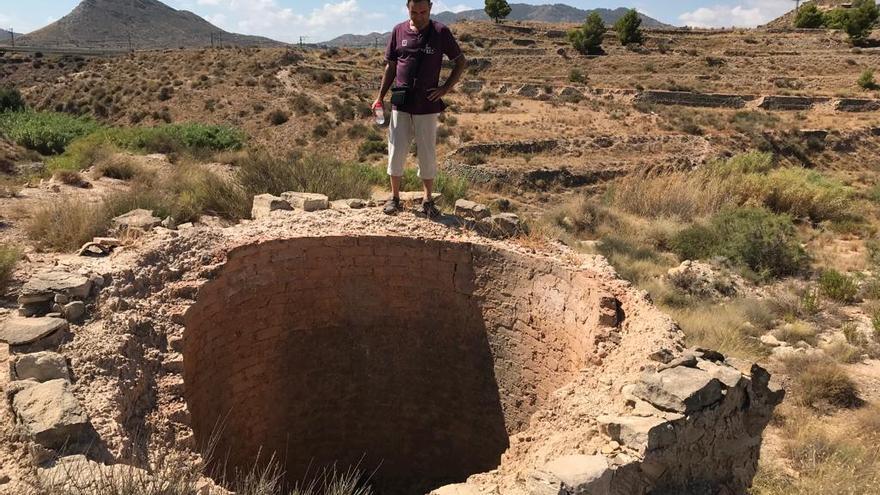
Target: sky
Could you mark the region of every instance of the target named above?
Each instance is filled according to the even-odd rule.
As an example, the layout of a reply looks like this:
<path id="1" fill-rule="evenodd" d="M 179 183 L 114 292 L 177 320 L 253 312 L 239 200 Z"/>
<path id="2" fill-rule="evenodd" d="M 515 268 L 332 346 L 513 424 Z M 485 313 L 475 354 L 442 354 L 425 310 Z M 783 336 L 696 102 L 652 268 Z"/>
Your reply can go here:
<path id="1" fill-rule="evenodd" d="M 326 41 L 344 33 L 360 34 L 389 31 L 393 25 L 406 18 L 405 0 L 164 0 L 170 7 L 194 12 L 226 31 L 265 36 L 287 42 L 298 41 L 300 36 L 306 36 L 308 42 Z M 580 9 L 630 7 L 666 23 L 702 27 L 753 27 L 773 19 L 794 8 L 794 0 L 689 0 L 677 1 L 655 0 L 507 0 L 513 2 L 539 4 L 564 3 Z M 17 32 L 28 32 L 46 25 L 64 16 L 78 4 L 80 0 L 0 0 L 0 28 Z M 484 7 L 483 0 L 434 0 L 433 12 L 437 13 L 448 10 L 456 12 Z"/>

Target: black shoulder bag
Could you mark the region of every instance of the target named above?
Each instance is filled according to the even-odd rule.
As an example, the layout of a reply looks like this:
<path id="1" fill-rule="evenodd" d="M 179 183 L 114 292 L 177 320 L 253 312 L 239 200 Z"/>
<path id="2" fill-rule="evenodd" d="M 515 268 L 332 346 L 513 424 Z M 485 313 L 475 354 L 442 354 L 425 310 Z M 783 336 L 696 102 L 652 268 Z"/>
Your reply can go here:
<path id="1" fill-rule="evenodd" d="M 417 55 L 416 62 L 405 86 L 393 86 L 391 89 L 391 103 L 399 107 L 407 104 L 413 101 L 414 97 L 415 83 L 417 79 L 424 54 L 424 50 L 429 46 L 432 31 L 434 30 L 433 21 L 429 21 L 428 31 L 425 36 L 424 46 L 416 51 Z"/>

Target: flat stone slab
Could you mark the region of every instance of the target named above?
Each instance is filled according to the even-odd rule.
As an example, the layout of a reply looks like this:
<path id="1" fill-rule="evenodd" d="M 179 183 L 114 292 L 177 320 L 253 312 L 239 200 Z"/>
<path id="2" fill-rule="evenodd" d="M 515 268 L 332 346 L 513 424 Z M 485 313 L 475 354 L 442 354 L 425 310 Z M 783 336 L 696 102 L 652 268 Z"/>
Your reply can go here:
<path id="1" fill-rule="evenodd" d="M 291 205 L 285 200 L 280 197 L 269 194 L 254 195 L 251 216 L 251 217 L 255 219 L 261 218 L 269 215 L 271 211 L 279 210 L 288 211 L 292 209 Z"/>
<path id="2" fill-rule="evenodd" d="M 28 304 L 46 302 L 53 300 L 56 293 L 62 293 L 74 298 L 85 298 L 89 295 L 92 284 L 88 277 L 74 273 L 58 270 L 39 272 L 32 276 L 22 287 L 18 300 L 19 304 Z"/>
<path id="3" fill-rule="evenodd" d="M 22 390 L 15 395 L 12 406 L 17 419 L 24 426 L 37 442 L 47 448 L 54 449 L 77 443 L 87 433 L 89 425 L 88 416 L 78 400 L 70 391 L 70 383 L 62 378 L 45 382 Z"/>
<path id="4" fill-rule="evenodd" d="M 610 495 L 613 472 L 606 457 L 602 455 L 566 455 L 549 462 L 543 469 L 533 472 L 528 483 L 528 494 L 533 495 Z"/>
<path id="5" fill-rule="evenodd" d="M 642 377 L 633 390 L 634 395 L 650 403 L 661 410 L 689 414 L 700 410 L 721 400 L 723 396 L 721 381 L 705 371 L 699 369 L 680 366 L 668 369 Z"/>
<path id="6" fill-rule="evenodd" d="M 70 375 L 66 360 L 63 355 L 54 352 L 45 351 L 41 352 L 17 355 L 12 362 L 11 367 L 11 380 L 26 380 L 31 379 L 40 382 L 44 382 L 57 379 L 61 379 L 70 380 Z"/>
<path id="7" fill-rule="evenodd" d="M 58 343 L 62 334 L 68 329 L 68 322 L 61 318 L 42 317 L 34 318 L 12 317 L 0 324 L 0 340 L 9 344 L 13 351 L 22 346 L 38 346 L 47 348 Z M 42 346 L 43 342 L 47 346 Z"/>
<path id="8" fill-rule="evenodd" d="M 162 219 L 154 216 L 152 210 L 140 209 L 136 209 L 117 217 L 113 218 L 112 222 L 115 227 L 120 228 L 125 228 L 138 229 L 147 231 L 162 224 Z"/>
<path id="9" fill-rule="evenodd" d="M 478 220 L 491 216 L 491 214 L 488 208 L 484 205 L 471 201 L 463 199 L 460 199 L 455 202 L 455 208 L 454 212 L 456 216 Z"/>
<path id="10" fill-rule="evenodd" d="M 597 417 L 597 419 L 605 433 L 614 441 L 631 448 L 641 453 L 648 451 L 666 447 L 674 443 L 676 438 L 675 433 L 666 419 L 654 416 L 645 417 L 633 416 L 610 416 L 605 415 Z"/>
<path id="11" fill-rule="evenodd" d="M 281 198 L 288 202 L 291 207 L 308 212 L 329 209 L 329 201 L 326 195 L 302 192 L 294 192 L 293 191 L 281 193 Z"/>

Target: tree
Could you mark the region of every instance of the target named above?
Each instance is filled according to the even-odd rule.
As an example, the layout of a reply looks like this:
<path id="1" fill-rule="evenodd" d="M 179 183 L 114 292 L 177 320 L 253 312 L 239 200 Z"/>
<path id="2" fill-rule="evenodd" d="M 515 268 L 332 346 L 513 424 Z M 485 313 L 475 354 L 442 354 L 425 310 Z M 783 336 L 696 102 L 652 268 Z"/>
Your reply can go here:
<path id="1" fill-rule="evenodd" d="M 484 10 L 488 16 L 494 20 L 497 24 L 502 19 L 507 17 L 511 12 L 511 8 L 506 0 L 485 0 L 485 6 Z"/>
<path id="2" fill-rule="evenodd" d="M 598 13 L 592 12 L 587 18 L 583 26 L 568 32 L 568 39 L 577 51 L 583 54 L 597 54 L 602 52 L 601 48 L 602 38 L 607 30 L 605 25 Z"/>
<path id="3" fill-rule="evenodd" d="M 825 18 L 822 13 L 818 8 L 815 3 L 811 3 L 799 9 L 794 23 L 796 28 L 822 28 L 825 23 Z"/>
<path id="4" fill-rule="evenodd" d="M 867 39 L 873 27 L 880 16 L 880 12 L 874 0 L 855 0 L 845 20 L 844 29 L 847 33 L 854 44 L 860 43 Z"/>
<path id="5" fill-rule="evenodd" d="M 615 23 L 614 28 L 622 45 L 627 45 L 633 43 L 642 44 L 643 38 L 640 27 L 642 21 L 635 9 L 631 9 Z"/>

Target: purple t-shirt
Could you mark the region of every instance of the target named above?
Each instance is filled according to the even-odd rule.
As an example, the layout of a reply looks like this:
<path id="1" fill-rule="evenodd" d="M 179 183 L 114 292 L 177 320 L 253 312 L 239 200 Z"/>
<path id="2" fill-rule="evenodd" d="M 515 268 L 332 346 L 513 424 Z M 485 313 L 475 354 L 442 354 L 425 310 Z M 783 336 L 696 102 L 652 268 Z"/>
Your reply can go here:
<path id="1" fill-rule="evenodd" d="M 395 110 L 415 114 L 430 114 L 443 112 L 445 105 L 441 100 L 432 102 L 427 99 L 427 90 L 438 87 L 443 55 L 453 60 L 461 56 L 461 50 L 450 29 L 443 24 L 432 20 L 428 27 L 420 31 L 410 30 L 410 20 L 394 26 L 385 54 L 385 59 L 390 62 L 397 62 L 394 86 L 406 86 L 410 84 L 410 73 L 415 70 L 417 53 L 422 52 L 422 59 L 418 69 L 418 74 L 413 74 L 412 81 L 415 87 L 413 100 L 400 107 L 392 106 Z M 428 48 L 424 41 L 428 39 Z M 428 31 L 433 30 L 428 37 Z"/>

